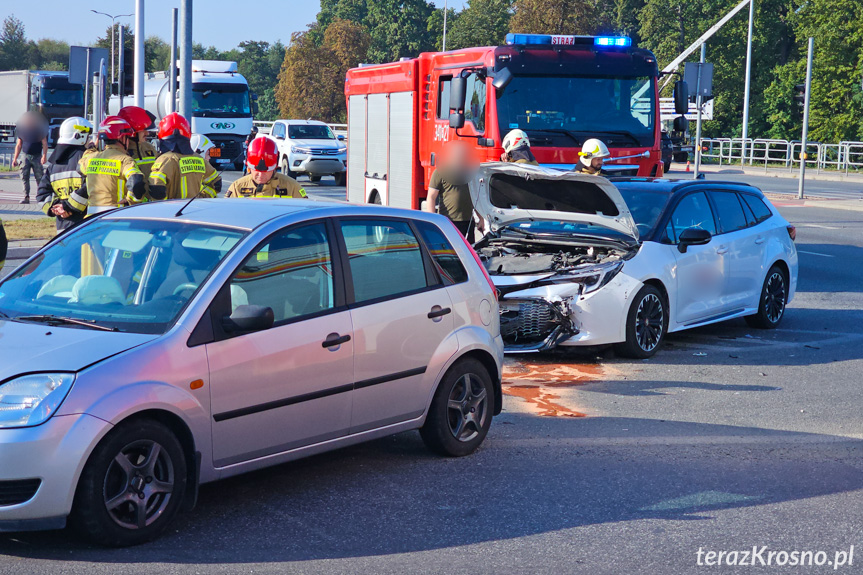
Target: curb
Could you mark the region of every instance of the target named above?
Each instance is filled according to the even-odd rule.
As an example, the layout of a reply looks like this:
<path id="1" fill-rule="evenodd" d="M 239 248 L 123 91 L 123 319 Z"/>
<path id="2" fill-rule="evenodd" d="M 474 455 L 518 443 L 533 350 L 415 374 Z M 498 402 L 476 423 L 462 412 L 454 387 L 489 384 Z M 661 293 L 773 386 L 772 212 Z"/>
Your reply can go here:
<path id="1" fill-rule="evenodd" d="M 6 258 L 8 260 L 23 260 L 28 259 L 38 251 L 41 247 L 9 247 Z"/>

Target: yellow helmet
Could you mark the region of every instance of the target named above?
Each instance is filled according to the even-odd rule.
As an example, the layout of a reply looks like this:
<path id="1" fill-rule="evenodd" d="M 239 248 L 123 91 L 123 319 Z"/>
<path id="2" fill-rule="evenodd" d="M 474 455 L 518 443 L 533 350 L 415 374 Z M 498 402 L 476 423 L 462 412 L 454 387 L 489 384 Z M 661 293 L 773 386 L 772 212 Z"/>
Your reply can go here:
<path id="1" fill-rule="evenodd" d="M 595 138 L 592 138 L 585 141 L 579 154 L 579 161 L 586 166 L 590 166 L 592 158 L 603 158 L 608 157 L 611 155 L 609 150 L 605 143 L 600 140 Z"/>

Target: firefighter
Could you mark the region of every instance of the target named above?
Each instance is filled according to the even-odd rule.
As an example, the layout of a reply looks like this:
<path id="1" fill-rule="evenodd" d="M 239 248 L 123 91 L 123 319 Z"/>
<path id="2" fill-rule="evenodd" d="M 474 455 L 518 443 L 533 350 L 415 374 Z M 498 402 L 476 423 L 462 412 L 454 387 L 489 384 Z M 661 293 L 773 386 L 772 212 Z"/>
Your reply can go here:
<path id="1" fill-rule="evenodd" d="M 87 178 L 84 186 L 70 194 L 68 203 L 73 210 L 81 215 L 86 211 L 89 215 L 140 202 L 146 191 L 143 175 L 126 151 L 129 140 L 135 136 L 135 132 L 127 122 L 118 116 L 108 116 L 99 126 L 99 137 L 105 144 L 104 150 L 84 154 L 79 165 L 79 171 Z M 163 199 L 154 193 L 154 199 Z"/>
<path id="2" fill-rule="evenodd" d="M 504 152 L 501 157 L 501 161 L 506 162 L 519 163 L 535 165 L 539 165 L 536 159 L 530 149 L 530 142 L 526 133 L 519 129 L 513 129 L 503 138 L 502 145 Z"/>
<path id="3" fill-rule="evenodd" d="M 305 191 L 296 180 L 275 171 L 278 161 L 278 150 L 274 141 L 266 137 L 254 139 L 249 146 L 247 156 L 247 166 L 250 173 L 235 181 L 228 189 L 226 197 L 255 198 L 307 198 Z"/>
<path id="4" fill-rule="evenodd" d="M 147 193 L 144 200 L 149 202 L 149 178 L 155 161 L 159 154 L 155 147 L 147 141 L 148 131 L 152 130 L 154 126 L 155 116 L 142 108 L 135 106 L 126 106 L 118 111 L 118 116 L 127 121 L 136 133 L 135 137 L 130 141 L 128 152 L 144 176 Z"/>
<path id="5" fill-rule="evenodd" d="M 164 117 L 159 124 L 158 138 L 161 154 L 154 163 L 150 178 L 150 186 L 151 194 L 159 193 L 168 199 L 183 199 L 201 196 L 216 197 L 216 190 L 212 187 L 219 175 L 212 166 L 194 153 L 190 144 L 191 132 L 188 121 L 176 111 Z"/>
<path id="6" fill-rule="evenodd" d="M 194 153 L 200 156 L 206 164 L 212 165 L 210 161 L 210 155 L 209 151 L 215 147 L 215 145 L 207 136 L 200 134 L 192 134 L 190 141 L 190 145 Z M 217 193 L 221 192 L 222 184 L 222 179 L 219 171 L 217 174 L 217 178 L 212 182 L 211 187 Z"/>
<path id="7" fill-rule="evenodd" d="M 579 154 L 579 163 L 574 169 L 574 171 L 591 175 L 602 175 L 603 159 L 611 155 L 608 148 L 605 143 L 596 138 L 592 138 L 585 141 Z"/>
<path id="8" fill-rule="evenodd" d="M 81 222 L 85 216 L 85 211 L 76 211 L 70 203 L 70 195 L 74 192 L 82 194 L 81 190 L 85 185 L 85 181 L 78 168 L 85 153 L 85 147 L 93 129 L 92 123 L 82 117 L 70 117 L 61 124 L 57 140 L 57 146 L 48 160 L 37 194 L 37 199 L 46 215 L 56 218 L 56 227 L 57 231 L 68 229 Z"/>

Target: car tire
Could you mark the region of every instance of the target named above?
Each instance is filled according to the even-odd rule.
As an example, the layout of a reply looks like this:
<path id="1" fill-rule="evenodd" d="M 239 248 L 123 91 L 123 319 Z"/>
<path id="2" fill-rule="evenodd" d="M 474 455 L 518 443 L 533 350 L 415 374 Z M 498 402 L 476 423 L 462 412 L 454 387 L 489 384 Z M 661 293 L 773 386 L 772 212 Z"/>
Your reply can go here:
<path id="1" fill-rule="evenodd" d="M 338 186 L 345 186 L 346 184 L 346 172 L 342 172 L 334 175 L 335 181 L 335 185 Z"/>
<path id="2" fill-rule="evenodd" d="M 164 532 L 182 507 L 187 485 L 187 470 L 185 454 L 179 441 L 172 431 L 162 424 L 152 420 L 142 419 L 122 424 L 113 429 L 96 447 L 85 465 L 76 490 L 70 522 L 76 532 L 96 544 L 113 547 L 122 547 L 136 545 L 152 540 Z"/>
<path id="3" fill-rule="evenodd" d="M 745 317 L 747 324 L 751 327 L 762 329 L 776 329 L 783 319 L 788 300 L 788 279 L 784 270 L 779 266 L 774 265 L 770 269 L 765 278 L 759 298 L 758 313 Z"/>
<path id="4" fill-rule="evenodd" d="M 310 182 L 315 183 L 320 182 L 321 180 L 321 176 L 319 175 L 310 175 L 309 178 Z"/>
<path id="5" fill-rule="evenodd" d="M 425 423 L 420 430 L 421 437 L 427 447 L 432 451 L 442 456 L 461 457 L 473 453 L 484 440 L 490 428 L 494 406 L 494 388 L 488 372 L 480 361 L 470 358 L 466 358 L 456 362 L 445 374 L 432 400 Z"/>
<path id="6" fill-rule="evenodd" d="M 645 285 L 635 296 L 627 314 L 626 325 L 626 338 L 625 342 L 615 345 L 615 351 L 618 356 L 636 359 L 646 359 L 652 357 L 662 345 L 667 331 L 668 321 L 668 303 L 660 290 L 651 285 Z"/>
<path id="7" fill-rule="evenodd" d="M 288 159 L 287 157 L 283 157 L 280 166 L 280 170 L 282 174 L 295 179 L 297 178 L 297 173 L 290 170 Z"/>

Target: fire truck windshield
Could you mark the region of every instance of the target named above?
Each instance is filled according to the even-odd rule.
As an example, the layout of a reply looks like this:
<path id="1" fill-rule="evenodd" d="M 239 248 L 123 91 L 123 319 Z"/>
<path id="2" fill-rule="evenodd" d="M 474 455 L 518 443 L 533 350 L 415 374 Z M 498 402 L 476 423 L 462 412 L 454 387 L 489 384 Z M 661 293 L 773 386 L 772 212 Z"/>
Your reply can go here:
<path id="1" fill-rule="evenodd" d="M 631 147 L 653 147 L 655 140 L 655 118 L 656 110 L 654 78 L 643 77 L 528 76 L 516 76 L 498 98 L 497 105 L 499 128 L 502 136 L 512 129 L 519 128 L 527 132 L 534 147 L 579 147 L 589 137 L 598 137 L 610 146 Z"/>

